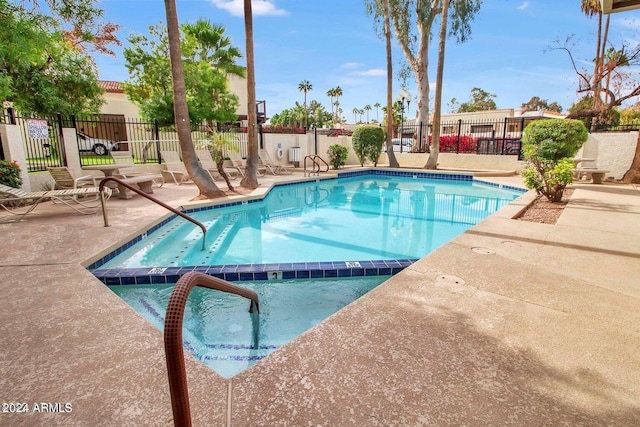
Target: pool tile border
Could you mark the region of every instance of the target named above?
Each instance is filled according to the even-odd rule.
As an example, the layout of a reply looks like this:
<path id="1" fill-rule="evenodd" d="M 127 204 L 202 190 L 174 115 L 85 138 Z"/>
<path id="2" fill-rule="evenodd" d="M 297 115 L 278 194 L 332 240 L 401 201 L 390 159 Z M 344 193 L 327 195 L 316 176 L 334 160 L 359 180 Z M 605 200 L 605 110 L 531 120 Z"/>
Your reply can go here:
<path id="1" fill-rule="evenodd" d="M 265 264 L 251 264 L 155 268 L 115 269 L 100 269 L 102 265 L 140 241 L 172 220 L 175 216 L 170 216 L 129 241 L 120 247 L 87 266 L 88 270 L 106 285 L 140 285 L 174 283 L 183 275 L 191 271 L 197 271 L 229 281 L 257 281 L 273 279 L 273 273 L 277 274 L 278 279 L 288 280 L 293 279 L 380 276 L 394 275 L 414 263 L 417 259 L 322 262 Z M 526 193 L 526 189 L 474 179 L 473 175 L 437 172 L 368 169 L 355 171 L 341 172 L 335 177 L 319 178 L 319 180 L 356 177 L 366 175 L 412 177 L 416 179 L 428 179 L 476 182 L 494 187 Z M 200 211 L 230 207 L 246 204 L 261 202 L 264 198 L 258 198 L 208 206 L 184 209 L 186 214 Z M 274 185 L 274 187 L 300 184 L 298 182 L 288 182 Z"/>
<path id="2" fill-rule="evenodd" d="M 398 273 L 419 259 L 400 259 L 398 260 L 377 260 L 338 262 L 324 262 L 265 264 L 252 264 L 155 268 L 138 268 L 88 269 L 94 276 L 108 286 L 125 285 L 144 285 L 174 283 L 183 275 L 192 271 L 196 271 L 232 282 L 237 281 L 258 281 L 346 277 L 390 276 Z"/>

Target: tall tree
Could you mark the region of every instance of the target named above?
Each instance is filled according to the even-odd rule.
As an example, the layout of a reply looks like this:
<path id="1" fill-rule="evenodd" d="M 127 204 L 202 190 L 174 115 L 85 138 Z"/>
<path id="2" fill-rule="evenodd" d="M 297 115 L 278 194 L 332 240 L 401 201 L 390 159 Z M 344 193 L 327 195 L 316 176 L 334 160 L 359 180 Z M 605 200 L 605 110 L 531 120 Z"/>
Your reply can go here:
<path id="1" fill-rule="evenodd" d="M 382 105 L 378 102 L 377 101 L 374 105 L 374 107 L 376 110 L 376 122 L 379 122 L 379 109 L 381 106 Z"/>
<path id="2" fill-rule="evenodd" d="M 335 105 L 333 100 L 336 91 L 335 88 L 329 88 L 331 89 L 327 90 L 326 95 L 330 97 L 330 101 L 332 118 L 332 121 L 335 125 L 335 118 L 334 107 Z"/>
<path id="3" fill-rule="evenodd" d="M 340 113 L 341 109 L 340 108 L 339 98 L 343 95 L 343 92 L 339 85 L 334 88 L 334 95 L 336 98 L 335 104 L 336 106 L 336 123 L 339 123 L 340 121 L 341 114 Z"/>
<path id="4" fill-rule="evenodd" d="M 434 103 L 433 126 L 433 136 L 430 153 L 425 168 L 428 169 L 437 169 L 437 162 L 439 154 L 440 123 L 441 119 L 441 111 L 442 93 L 443 77 L 445 54 L 445 47 L 447 32 L 447 23 L 450 0 L 444 0 L 442 5 L 441 20 L 441 24 L 439 36 L 438 59 L 437 66 L 435 96 Z"/>
<path id="5" fill-rule="evenodd" d="M 50 115 L 55 113 L 80 114 L 97 113 L 103 101 L 102 96 L 103 92 L 98 85 L 97 69 L 89 52 L 97 51 L 111 55 L 110 46 L 121 42 L 114 36 L 119 27 L 111 23 L 101 23 L 102 10 L 95 7 L 93 0 L 70 0 L 63 2 L 47 1 L 48 9 L 41 8 L 38 1 L 26 2 L 0 0 L 0 101 L 10 102 L 20 111 Z M 72 13 L 74 9 L 83 18 L 79 20 Z"/>
<path id="6" fill-rule="evenodd" d="M 307 97 L 307 92 L 312 90 L 312 86 L 310 82 L 308 80 L 304 80 L 298 84 L 298 90 L 304 92 L 304 99 L 305 121 L 304 126 L 306 130 L 308 127 L 308 122 Z"/>
<path id="7" fill-rule="evenodd" d="M 367 118 L 367 123 L 369 123 L 369 111 L 373 110 L 372 109 L 371 105 L 368 104 L 364 106 L 364 111 L 366 112 Z"/>
<path id="8" fill-rule="evenodd" d="M 528 102 L 520 104 L 523 111 L 552 111 L 560 113 L 562 112 L 562 107 L 556 102 L 549 104 L 547 100 L 536 96 L 533 96 Z"/>
<path id="9" fill-rule="evenodd" d="M 416 79 L 418 95 L 418 102 L 416 122 L 428 122 L 429 112 L 428 50 L 433 22 L 442 12 L 443 0 L 389 0 L 390 12 L 396 37 L 409 66 Z M 470 37 L 471 31 L 470 25 L 481 6 L 483 0 L 458 0 L 453 3 L 450 13 L 451 23 L 449 34 L 456 37 L 457 43 L 463 43 Z"/>
<path id="10" fill-rule="evenodd" d="M 389 0 L 365 0 L 365 5 L 368 13 L 373 16 L 376 30 L 380 29 L 380 22 L 381 20 L 382 33 L 385 43 L 387 78 L 386 107 L 382 110 L 387 111 L 385 133 L 385 139 L 386 151 L 390 167 L 397 168 L 399 164 L 395 156 L 392 139 L 394 123 L 393 116 L 393 69 L 392 58 L 391 35 L 391 28 L 390 7 Z M 380 103 L 376 103 L 376 109 L 380 107 Z"/>
<path id="11" fill-rule="evenodd" d="M 497 96 L 477 87 L 475 87 L 470 91 L 471 99 L 469 102 L 464 102 L 459 105 L 457 112 L 459 113 L 480 111 L 491 110 L 495 110 L 497 107 L 494 98 Z"/>
<path id="12" fill-rule="evenodd" d="M 253 40 L 252 7 L 251 0 L 244 0 L 244 14 L 247 64 L 247 118 L 248 122 L 247 163 L 247 168 L 240 185 L 245 188 L 250 189 L 254 189 L 258 187 L 257 172 L 259 158 L 258 153 L 257 115 L 256 106 L 255 79 L 254 49 Z"/>
<path id="13" fill-rule="evenodd" d="M 200 191 L 200 197 L 207 198 L 224 197 L 225 193 L 217 187 L 212 178 L 200 165 L 196 154 L 191 135 L 191 129 L 186 94 L 186 88 L 182 63 L 182 56 L 180 42 L 180 31 L 175 0 L 164 0 L 167 22 L 167 28 L 171 65 L 174 110 L 176 130 L 178 135 L 183 161 L 189 175 Z"/>
<path id="14" fill-rule="evenodd" d="M 232 122 L 237 119 L 236 111 L 238 104 L 238 97 L 229 90 L 228 75 L 245 76 L 244 68 L 236 64 L 236 60 L 241 56 L 239 49 L 231 45 L 231 39 L 224 35 L 225 28 L 205 20 L 198 20 L 194 24 L 182 24 L 181 48 L 190 119 L 191 123 L 200 123 L 204 121 Z M 135 104 L 139 106 L 142 116 L 148 120 L 158 119 L 162 123 L 174 123 L 174 114 L 170 62 L 166 27 L 161 24 L 149 27 L 149 35 L 131 35 L 128 39 L 130 46 L 124 50 L 126 65 L 131 77 L 124 84 L 124 91 Z"/>

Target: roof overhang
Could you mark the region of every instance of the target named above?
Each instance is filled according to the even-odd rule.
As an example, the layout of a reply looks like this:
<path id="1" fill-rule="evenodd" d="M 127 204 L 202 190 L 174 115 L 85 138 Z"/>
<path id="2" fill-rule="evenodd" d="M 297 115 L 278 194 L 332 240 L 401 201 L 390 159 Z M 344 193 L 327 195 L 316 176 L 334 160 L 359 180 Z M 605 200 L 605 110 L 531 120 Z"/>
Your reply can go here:
<path id="1" fill-rule="evenodd" d="M 640 0 L 600 0 L 602 10 L 604 14 L 619 12 L 632 10 L 640 8 Z"/>

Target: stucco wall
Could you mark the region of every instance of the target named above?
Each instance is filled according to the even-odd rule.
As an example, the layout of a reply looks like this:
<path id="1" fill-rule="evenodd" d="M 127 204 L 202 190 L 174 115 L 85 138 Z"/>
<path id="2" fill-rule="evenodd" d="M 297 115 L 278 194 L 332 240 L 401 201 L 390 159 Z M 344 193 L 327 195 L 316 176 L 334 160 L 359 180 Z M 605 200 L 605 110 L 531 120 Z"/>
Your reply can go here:
<path id="1" fill-rule="evenodd" d="M 632 163 L 638 138 L 638 131 L 631 132 L 622 132 L 600 133 L 590 134 L 588 140 L 576 157 L 596 159 L 592 162 L 585 162 L 584 166 L 593 167 L 611 171 L 604 175 L 608 178 L 621 179 Z"/>

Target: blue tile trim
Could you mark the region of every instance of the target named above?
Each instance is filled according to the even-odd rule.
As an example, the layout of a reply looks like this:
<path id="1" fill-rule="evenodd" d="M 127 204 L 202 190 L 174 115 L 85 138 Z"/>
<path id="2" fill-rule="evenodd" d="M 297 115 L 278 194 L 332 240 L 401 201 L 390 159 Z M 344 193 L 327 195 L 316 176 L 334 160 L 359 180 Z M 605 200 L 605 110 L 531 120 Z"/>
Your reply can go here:
<path id="1" fill-rule="evenodd" d="M 336 262 L 309 263 L 255 264 L 212 266 L 207 267 L 199 266 L 172 268 L 159 268 L 151 269 L 147 268 L 125 269 L 90 269 L 91 273 L 108 286 L 115 285 L 156 284 L 175 283 L 183 275 L 191 271 L 197 271 L 229 281 L 266 281 L 270 279 L 273 273 L 281 273 L 282 280 L 317 278 L 354 277 L 373 276 L 388 276 L 396 274 L 417 261 L 417 259 L 405 259 L 401 260 L 387 260 Z"/>

